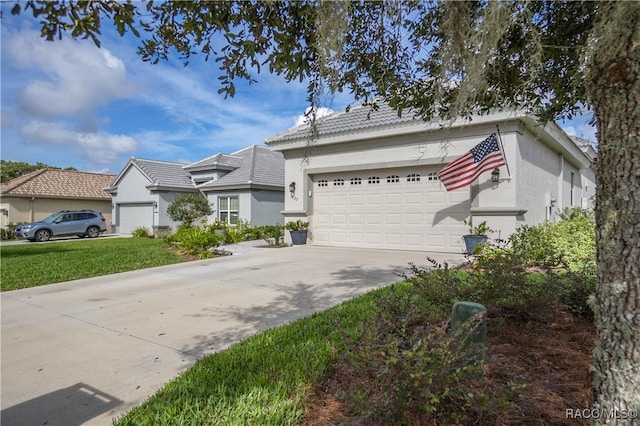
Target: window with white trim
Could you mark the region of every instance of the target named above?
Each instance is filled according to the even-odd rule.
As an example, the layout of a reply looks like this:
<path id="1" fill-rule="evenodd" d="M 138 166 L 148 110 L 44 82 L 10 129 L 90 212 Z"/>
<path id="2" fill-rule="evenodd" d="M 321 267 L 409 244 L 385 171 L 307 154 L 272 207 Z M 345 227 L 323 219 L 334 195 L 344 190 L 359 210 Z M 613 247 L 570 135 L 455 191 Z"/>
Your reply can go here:
<path id="1" fill-rule="evenodd" d="M 338 178 L 336 179 L 334 179 L 333 184 L 335 186 L 344 186 L 344 179 Z"/>
<path id="2" fill-rule="evenodd" d="M 370 176 L 372 177 L 368 177 L 368 184 L 379 184 L 380 182 L 380 177 L 376 176 Z"/>
<path id="3" fill-rule="evenodd" d="M 414 173 L 407 175 L 407 182 L 419 182 L 420 180 L 420 174 Z"/>
<path id="4" fill-rule="evenodd" d="M 427 174 L 427 180 L 430 181 L 439 181 L 438 176 L 436 172 L 431 172 Z"/>
<path id="5" fill-rule="evenodd" d="M 237 196 L 225 196 L 221 197 L 218 197 L 218 220 L 225 222 L 231 225 L 235 225 L 238 223 L 239 215 L 239 201 Z"/>
<path id="6" fill-rule="evenodd" d="M 362 183 L 362 179 L 358 177 L 354 177 L 350 179 L 350 184 L 353 185 L 360 185 Z"/>
<path id="7" fill-rule="evenodd" d="M 320 187 L 324 187 L 328 186 L 328 181 L 324 179 L 318 181 L 318 186 Z"/>
<path id="8" fill-rule="evenodd" d="M 388 175 L 386 179 L 387 183 L 399 183 L 400 179 L 401 178 L 397 175 Z"/>

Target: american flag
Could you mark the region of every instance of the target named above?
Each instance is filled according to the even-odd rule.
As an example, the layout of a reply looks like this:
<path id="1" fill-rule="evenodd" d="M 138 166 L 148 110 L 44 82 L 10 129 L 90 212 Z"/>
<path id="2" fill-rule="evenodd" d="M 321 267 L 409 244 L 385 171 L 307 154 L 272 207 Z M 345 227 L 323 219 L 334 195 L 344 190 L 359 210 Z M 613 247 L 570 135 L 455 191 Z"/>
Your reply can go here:
<path id="1" fill-rule="evenodd" d="M 444 185 L 447 191 L 455 190 L 471 184 L 481 173 L 488 170 L 492 170 L 501 166 L 505 165 L 504 158 L 499 148 L 495 132 L 486 139 L 477 145 L 468 152 L 447 165 L 438 174 L 438 178 Z"/>

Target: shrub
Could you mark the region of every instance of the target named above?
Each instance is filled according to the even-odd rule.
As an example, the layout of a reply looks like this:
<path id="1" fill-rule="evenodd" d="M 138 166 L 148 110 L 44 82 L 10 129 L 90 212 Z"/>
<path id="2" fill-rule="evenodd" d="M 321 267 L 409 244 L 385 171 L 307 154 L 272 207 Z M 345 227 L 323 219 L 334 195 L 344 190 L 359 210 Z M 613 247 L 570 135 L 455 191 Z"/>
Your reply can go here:
<path id="1" fill-rule="evenodd" d="M 15 235 L 14 234 L 15 229 L 20 225 L 25 223 L 27 222 L 20 222 L 18 223 L 11 223 L 7 225 L 7 229 L 0 229 L 0 239 L 3 240 L 9 240 L 16 239 Z"/>
<path id="2" fill-rule="evenodd" d="M 284 236 L 284 229 L 282 225 L 277 224 L 275 225 L 268 225 L 261 227 L 262 233 L 261 231 L 262 237 L 269 245 L 279 245 L 282 237 Z"/>
<path id="3" fill-rule="evenodd" d="M 145 227 L 138 227 L 133 230 L 132 235 L 135 238 L 147 238 L 151 235 L 149 229 Z"/>
<path id="4" fill-rule="evenodd" d="M 297 220 L 295 221 L 291 221 L 286 223 L 285 227 L 287 230 L 296 231 L 300 231 L 308 229 L 309 223 L 301 220 Z"/>
<path id="5" fill-rule="evenodd" d="M 525 265 L 532 266 L 540 266 L 545 268 L 564 267 L 574 272 L 583 268 L 588 264 L 595 262 L 595 222 L 592 213 L 577 209 L 565 209 L 560 215 L 560 221 L 554 224 L 547 222 L 534 226 L 523 226 L 518 228 L 515 234 L 511 236 L 510 240 L 513 253 L 518 256 Z"/>
<path id="6" fill-rule="evenodd" d="M 391 286 L 388 293 L 377 294 L 375 315 L 361 326 L 358 335 L 345 334 L 346 349 L 340 366 L 349 372 L 350 381 L 343 396 L 352 414 L 361 418 L 364 424 L 411 424 L 423 417 L 437 418 L 447 424 L 466 423 L 480 412 L 486 413 L 497 412 L 500 405 L 506 403 L 509 395 L 487 390 L 478 390 L 477 381 L 484 367 L 476 362 L 469 362 L 471 351 L 478 350 L 468 340 L 479 325 L 479 318 L 474 317 L 461 327 L 454 330 L 448 329 L 447 321 L 452 301 L 458 300 L 459 293 L 467 291 L 468 273 L 450 269 L 431 260 L 433 269 L 411 266 L 409 272 L 401 274 L 411 282 Z"/>
<path id="7" fill-rule="evenodd" d="M 172 220 L 180 222 L 184 225 L 191 226 L 192 223 L 198 219 L 213 213 L 211 206 L 203 195 L 195 194 L 180 194 L 171 202 L 167 208 L 167 213 Z"/>
<path id="8" fill-rule="evenodd" d="M 0 240 L 8 240 L 15 239 L 14 232 L 9 229 L 0 229 Z"/>
<path id="9" fill-rule="evenodd" d="M 170 236 L 166 241 L 177 247 L 180 253 L 185 254 L 203 257 L 208 257 L 209 255 L 203 252 L 207 252 L 210 248 L 219 246 L 223 237 L 200 227 L 181 226 L 176 233 Z"/>

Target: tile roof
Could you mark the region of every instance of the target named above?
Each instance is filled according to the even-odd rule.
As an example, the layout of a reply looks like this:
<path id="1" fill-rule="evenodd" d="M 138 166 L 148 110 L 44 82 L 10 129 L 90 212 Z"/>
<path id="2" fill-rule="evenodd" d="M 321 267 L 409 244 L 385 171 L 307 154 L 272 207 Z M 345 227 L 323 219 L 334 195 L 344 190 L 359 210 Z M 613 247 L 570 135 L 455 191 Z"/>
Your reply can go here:
<path id="1" fill-rule="evenodd" d="M 235 169 L 241 166 L 242 162 L 242 158 L 224 154 L 219 153 L 212 156 L 188 165 L 183 168 L 188 171 L 190 170 L 205 169 Z"/>
<path id="2" fill-rule="evenodd" d="M 53 169 L 40 169 L 14 179 L 1 186 L 0 193 L 4 196 L 10 195 L 15 196 L 25 196 L 55 198 L 99 199 L 107 200 L 111 199 L 111 195 L 103 190 L 108 187 L 114 179 L 115 175 L 102 174 Z"/>
<path id="3" fill-rule="evenodd" d="M 361 132 L 364 130 L 391 126 L 393 127 L 421 120 L 413 115 L 409 110 L 405 110 L 400 118 L 397 112 L 386 103 L 379 102 L 376 109 L 372 109 L 371 105 L 365 105 L 361 104 L 351 107 L 348 112 L 346 109 L 320 118 L 316 120 L 316 124 L 317 132 L 324 136 L 335 134 L 346 133 Z M 303 124 L 275 135 L 266 139 L 266 143 L 280 142 L 308 138 L 312 136 L 311 129 L 309 124 Z"/>
<path id="4" fill-rule="evenodd" d="M 196 186 L 193 182 L 189 171 L 224 170 L 229 172 L 216 180 L 203 183 L 197 187 L 212 190 L 223 187 L 254 186 L 267 186 L 284 187 L 284 158 L 282 154 L 262 146 L 253 145 L 230 154 L 218 154 L 190 164 L 133 158 L 127 164 L 108 189 L 113 191 L 131 166 L 138 168 L 150 181 L 150 186 L 178 189 L 189 189 L 196 190 Z"/>
<path id="5" fill-rule="evenodd" d="M 170 162 L 164 161 L 133 158 L 129 161 L 143 172 L 150 180 L 152 185 L 156 185 L 177 188 L 195 188 L 191 180 L 189 173 L 184 170 L 185 163 Z M 125 167 L 125 170 L 129 167 Z"/>
<path id="6" fill-rule="evenodd" d="M 284 159 L 281 153 L 262 146 L 253 145 L 228 155 L 231 157 L 239 159 L 241 162 L 239 167 L 214 181 L 204 183 L 199 186 L 202 189 L 214 189 L 218 187 L 223 187 L 245 185 L 258 185 L 284 187 Z"/>

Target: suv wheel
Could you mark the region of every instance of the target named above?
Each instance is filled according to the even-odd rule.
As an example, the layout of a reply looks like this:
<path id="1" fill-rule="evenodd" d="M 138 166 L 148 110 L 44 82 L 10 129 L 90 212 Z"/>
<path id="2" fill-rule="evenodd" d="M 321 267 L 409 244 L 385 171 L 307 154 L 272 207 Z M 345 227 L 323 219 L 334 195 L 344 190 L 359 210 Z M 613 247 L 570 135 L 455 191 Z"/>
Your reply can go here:
<path id="1" fill-rule="evenodd" d="M 35 235 L 35 240 L 39 242 L 44 242 L 49 240 L 51 236 L 51 232 L 45 229 L 40 229 L 42 230 L 37 231 Z"/>
<path id="2" fill-rule="evenodd" d="M 95 238 L 99 236 L 100 231 L 98 227 L 92 226 L 87 229 L 86 235 L 91 238 Z"/>

